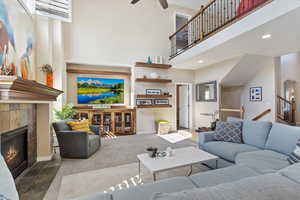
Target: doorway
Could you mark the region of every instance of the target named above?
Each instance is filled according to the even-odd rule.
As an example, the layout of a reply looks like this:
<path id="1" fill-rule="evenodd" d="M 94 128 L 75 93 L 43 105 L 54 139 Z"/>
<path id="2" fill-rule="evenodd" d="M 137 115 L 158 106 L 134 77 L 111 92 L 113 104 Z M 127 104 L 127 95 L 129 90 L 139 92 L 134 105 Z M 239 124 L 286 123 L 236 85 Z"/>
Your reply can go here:
<path id="1" fill-rule="evenodd" d="M 177 84 L 176 87 L 176 102 L 177 118 L 176 123 L 177 121 L 177 130 L 186 129 L 190 129 L 191 127 L 191 94 L 192 86 L 189 84 Z"/>

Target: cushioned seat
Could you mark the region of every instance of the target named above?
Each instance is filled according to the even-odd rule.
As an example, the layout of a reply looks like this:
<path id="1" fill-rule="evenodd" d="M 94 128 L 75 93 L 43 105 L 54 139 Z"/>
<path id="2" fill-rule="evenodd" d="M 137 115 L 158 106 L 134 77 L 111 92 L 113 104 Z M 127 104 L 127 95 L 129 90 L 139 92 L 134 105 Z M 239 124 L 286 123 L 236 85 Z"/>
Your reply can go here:
<path id="1" fill-rule="evenodd" d="M 222 158 L 229 161 L 234 162 L 237 155 L 238 154 L 244 152 L 248 152 L 261 150 L 258 148 L 250 145 L 244 144 L 232 143 L 226 142 L 212 141 L 214 142 L 209 142 L 205 143 L 202 145 L 202 149 L 206 151 L 215 155 L 217 155 Z"/>
<path id="2" fill-rule="evenodd" d="M 229 167 L 200 173 L 190 176 L 191 181 L 198 187 L 200 188 L 214 186 L 220 184 L 236 181 L 247 177 L 249 177 L 261 175 L 255 171 L 254 170 L 243 165 L 236 165 Z"/>
<path id="3" fill-rule="evenodd" d="M 300 198 L 300 192 L 299 194 L 300 185 L 283 176 L 276 174 L 268 174 L 264 175 L 246 178 L 238 181 L 227 183 L 221 184 L 213 187 L 209 187 L 200 189 L 199 188 L 195 189 L 186 190 L 173 193 L 156 194 L 151 200 L 299 200 Z"/>
<path id="4" fill-rule="evenodd" d="M 300 163 L 296 163 L 298 164 L 294 164 L 279 171 L 278 173 L 300 184 Z"/>
<path id="5" fill-rule="evenodd" d="M 258 172 L 263 174 L 268 173 L 272 173 L 276 172 L 281 169 L 290 165 L 288 161 L 287 160 L 287 156 L 283 154 L 268 150 L 263 150 L 259 151 L 249 152 L 238 154 L 235 160 L 236 164 L 242 164 L 247 166 L 257 171 Z"/>
<path id="6" fill-rule="evenodd" d="M 186 177 L 175 177 L 177 178 L 173 178 L 155 182 L 155 184 L 146 184 L 139 187 L 135 187 L 123 190 L 113 192 L 113 200 L 150 200 L 152 196 L 156 193 L 163 193 L 161 192 L 168 193 L 182 191 L 182 190 L 195 188 L 195 185 Z"/>
<path id="7" fill-rule="evenodd" d="M 112 195 L 110 194 L 98 193 L 96 194 L 92 194 L 87 196 L 75 198 L 71 200 L 112 200 Z"/>

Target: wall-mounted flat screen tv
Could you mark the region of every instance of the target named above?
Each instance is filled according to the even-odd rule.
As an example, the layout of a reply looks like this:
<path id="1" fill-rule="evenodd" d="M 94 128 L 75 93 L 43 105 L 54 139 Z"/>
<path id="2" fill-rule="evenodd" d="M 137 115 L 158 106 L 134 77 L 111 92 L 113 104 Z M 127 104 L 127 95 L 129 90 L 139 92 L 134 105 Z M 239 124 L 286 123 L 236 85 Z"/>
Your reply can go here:
<path id="1" fill-rule="evenodd" d="M 77 80 L 77 94 L 78 104 L 124 104 L 124 80 L 120 79 L 112 79 L 96 78 L 92 78 L 78 77 Z"/>

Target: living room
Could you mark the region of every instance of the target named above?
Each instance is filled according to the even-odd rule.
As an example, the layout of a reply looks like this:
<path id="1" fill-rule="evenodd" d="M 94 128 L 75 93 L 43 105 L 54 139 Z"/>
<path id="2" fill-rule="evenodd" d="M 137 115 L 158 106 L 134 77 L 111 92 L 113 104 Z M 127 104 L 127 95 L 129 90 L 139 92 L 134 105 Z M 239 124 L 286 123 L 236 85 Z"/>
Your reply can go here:
<path id="1" fill-rule="evenodd" d="M 0 200 L 40 200 L 74 200 L 124 200 L 131 199 L 144 200 L 261 199 L 300 199 L 298 192 L 300 188 L 299 171 L 300 108 L 299 67 L 300 59 L 299 32 L 299 15 L 300 3 L 296 0 L 200 0 L 183 1 L 179 0 L 132 0 L 91 1 L 75 0 L 0 0 L 0 64 L 0 145 L 1 149 L 0 164 Z"/>

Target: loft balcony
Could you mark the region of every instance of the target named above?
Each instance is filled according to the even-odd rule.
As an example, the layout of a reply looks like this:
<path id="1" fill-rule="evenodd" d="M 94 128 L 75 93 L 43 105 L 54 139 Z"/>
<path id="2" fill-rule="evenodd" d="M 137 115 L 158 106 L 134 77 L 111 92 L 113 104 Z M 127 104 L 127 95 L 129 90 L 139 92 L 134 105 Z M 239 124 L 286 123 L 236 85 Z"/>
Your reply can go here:
<path id="1" fill-rule="evenodd" d="M 171 44 L 171 53 L 170 58 L 171 60 L 181 54 L 195 46 L 211 37 L 217 33 L 229 27 L 240 20 L 246 17 L 250 14 L 272 2 L 274 0 L 213 0 L 205 6 L 202 6 L 199 12 L 173 34 L 169 37 Z"/>

